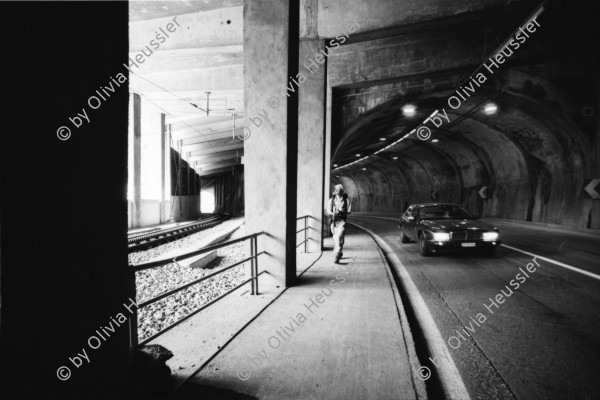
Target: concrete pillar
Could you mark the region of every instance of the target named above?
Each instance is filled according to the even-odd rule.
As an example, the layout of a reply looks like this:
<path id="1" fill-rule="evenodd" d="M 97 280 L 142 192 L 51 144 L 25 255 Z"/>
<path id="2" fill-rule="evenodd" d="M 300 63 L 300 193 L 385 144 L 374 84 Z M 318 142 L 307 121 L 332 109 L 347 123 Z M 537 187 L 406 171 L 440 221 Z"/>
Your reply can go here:
<path id="1" fill-rule="evenodd" d="M 165 222 L 170 221 L 171 217 L 171 205 L 172 203 L 171 186 L 171 126 L 169 123 L 166 127 L 166 130 L 164 140 L 164 152 L 163 150 L 165 164 L 163 169 L 164 183 L 163 187 L 164 199 L 163 206 L 164 208 Z"/>
<path id="2" fill-rule="evenodd" d="M 331 182 L 332 164 L 331 155 L 332 147 L 331 149 L 332 135 L 331 129 L 332 95 L 332 90 L 329 83 L 329 77 L 326 78 L 325 121 L 325 153 L 324 162 L 325 160 L 324 169 L 324 201 L 322 205 L 324 211 L 324 215 L 326 216 L 323 226 L 323 235 L 327 237 L 331 236 L 328 220 L 328 216 L 325 211 L 328 201 L 331 196 Z"/>
<path id="3" fill-rule="evenodd" d="M 177 181 L 176 192 L 175 194 L 179 197 L 183 196 L 182 183 L 183 172 L 182 169 L 183 169 L 182 150 L 181 140 L 178 140 L 177 143 Z"/>
<path id="4" fill-rule="evenodd" d="M 284 93 L 291 83 L 290 77 L 296 77 L 298 69 L 299 5 L 297 0 L 256 0 L 244 3 L 244 34 L 245 124 L 252 136 L 245 141 L 245 194 L 246 228 L 248 233 L 264 231 L 268 234 L 261 236 L 258 241 L 258 250 L 269 253 L 260 257 L 259 269 L 266 269 L 279 285 L 289 286 L 295 281 L 296 267 L 296 218 L 298 114 L 297 92 L 289 91 L 289 98 Z"/>
<path id="5" fill-rule="evenodd" d="M 134 212 L 133 227 L 139 227 L 141 224 L 141 97 L 137 94 L 133 94 L 133 128 L 134 132 L 133 139 L 133 188 L 133 206 Z"/>
<path id="6" fill-rule="evenodd" d="M 165 120 L 166 122 L 166 115 L 161 113 L 161 133 L 160 137 L 161 143 L 161 191 L 160 214 L 160 221 L 161 223 L 165 222 L 166 218 L 166 209 L 165 205 L 166 197 L 166 157 L 166 149 L 167 143 L 166 136 L 168 135 Z"/>
<path id="7" fill-rule="evenodd" d="M 324 41 L 316 39 L 303 39 L 300 43 L 300 72 L 308 79 L 300 85 L 298 123 L 299 130 L 298 141 L 298 184 L 298 216 L 310 215 L 308 236 L 310 240 L 308 244 L 308 252 L 316 252 L 321 250 L 322 244 L 322 232 L 325 176 L 325 90 L 326 62 L 314 67 L 311 62 L 324 46 Z M 306 69 L 303 65 L 309 65 L 310 71 Z M 299 229 L 304 226 L 298 225 Z"/>
<path id="8" fill-rule="evenodd" d="M 185 196 L 186 195 L 190 196 L 192 195 L 191 180 L 191 164 L 189 160 L 189 153 L 186 153 L 185 156 L 186 166 L 187 164 L 186 173 L 186 182 L 187 180 Z M 183 153 L 182 156 L 183 158 Z"/>
<path id="9" fill-rule="evenodd" d="M 595 113 L 596 125 L 594 139 L 594 145 L 593 156 L 594 160 L 593 165 L 593 173 L 591 179 L 599 178 L 600 176 L 600 97 L 597 97 L 599 100 L 597 100 Z M 600 229 L 600 200 L 592 200 L 592 203 L 587 228 Z M 600 78 L 596 82 L 596 93 L 600 96 Z"/>

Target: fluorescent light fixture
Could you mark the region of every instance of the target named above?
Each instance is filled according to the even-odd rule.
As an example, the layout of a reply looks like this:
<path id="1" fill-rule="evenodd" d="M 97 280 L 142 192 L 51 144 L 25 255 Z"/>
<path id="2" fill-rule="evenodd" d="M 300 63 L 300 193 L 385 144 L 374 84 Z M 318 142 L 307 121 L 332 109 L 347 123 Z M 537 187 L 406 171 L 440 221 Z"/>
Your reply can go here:
<path id="1" fill-rule="evenodd" d="M 396 155 L 394 158 L 393 156 L 393 160 L 397 160 L 398 158 Z"/>
<path id="2" fill-rule="evenodd" d="M 491 115 L 496 113 L 498 109 L 497 105 L 493 103 L 488 103 L 484 106 L 483 110 L 485 114 L 490 115 Z"/>
<path id="3" fill-rule="evenodd" d="M 416 113 L 416 106 L 410 104 L 406 104 L 408 105 L 403 106 L 402 111 L 405 116 L 410 117 L 414 116 Z"/>
<path id="4" fill-rule="evenodd" d="M 367 168 L 362 168 L 363 171 L 367 170 Z"/>
<path id="5" fill-rule="evenodd" d="M 383 137 L 378 140 L 382 141 L 386 141 L 386 138 Z"/>
<path id="6" fill-rule="evenodd" d="M 439 142 L 439 139 L 432 139 L 432 143 L 436 143 Z"/>
<path id="7" fill-rule="evenodd" d="M 357 157 L 358 157 L 362 156 L 359 154 L 354 155 Z"/>
<path id="8" fill-rule="evenodd" d="M 333 164 L 333 167 L 337 167 L 339 165 L 337 164 Z"/>

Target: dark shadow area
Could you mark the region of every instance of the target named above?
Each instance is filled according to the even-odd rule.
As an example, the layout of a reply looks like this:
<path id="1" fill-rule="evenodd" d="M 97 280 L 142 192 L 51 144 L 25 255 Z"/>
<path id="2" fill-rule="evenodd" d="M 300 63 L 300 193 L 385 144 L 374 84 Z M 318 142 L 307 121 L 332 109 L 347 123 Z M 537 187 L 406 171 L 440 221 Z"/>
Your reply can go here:
<path id="1" fill-rule="evenodd" d="M 215 399 L 224 400 L 257 400 L 258 398 L 228 390 L 197 384 L 190 381 L 170 396 L 169 399 L 178 400 L 211 400 Z"/>
<path id="2" fill-rule="evenodd" d="M 6 45 L 12 61 L 4 64 L 5 88 L 5 112 L 10 118 L 0 139 L 2 232 L 1 236 L 2 300 L 0 398 L 5 399 L 123 399 L 129 373 L 128 334 L 127 322 L 118 322 L 117 314 L 129 315 L 123 304 L 129 304 L 127 282 L 127 162 L 128 82 L 117 84 L 117 73 L 127 77 L 128 43 L 128 2 L 2 2 L 3 27 L 11 36 Z M 95 91 L 112 83 L 114 90 L 102 100 Z M 90 122 L 76 116 L 85 110 Z M 66 128 L 70 128 L 70 137 L 66 138 Z"/>

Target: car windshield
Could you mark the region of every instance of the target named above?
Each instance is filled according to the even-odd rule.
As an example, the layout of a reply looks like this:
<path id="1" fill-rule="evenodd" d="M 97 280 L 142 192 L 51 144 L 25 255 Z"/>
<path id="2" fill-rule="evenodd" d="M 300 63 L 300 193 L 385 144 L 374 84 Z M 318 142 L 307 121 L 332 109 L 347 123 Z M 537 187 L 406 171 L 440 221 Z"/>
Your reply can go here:
<path id="1" fill-rule="evenodd" d="M 420 208 L 419 213 L 419 218 L 422 219 L 434 220 L 441 219 L 472 219 L 474 218 L 467 210 L 462 207 L 455 205 L 437 205 L 435 206 L 427 206 Z"/>

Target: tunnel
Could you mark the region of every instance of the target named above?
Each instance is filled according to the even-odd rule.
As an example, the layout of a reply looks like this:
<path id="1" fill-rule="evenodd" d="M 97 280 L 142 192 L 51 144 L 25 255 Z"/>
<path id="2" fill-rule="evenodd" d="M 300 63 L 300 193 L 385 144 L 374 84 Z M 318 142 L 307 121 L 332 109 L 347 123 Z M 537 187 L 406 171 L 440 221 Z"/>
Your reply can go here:
<path id="1" fill-rule="evenodd" d="M 597 6 L 593 0 L 134 0 L 123 2 L 2 2 L 5 54 L 5 127 L 0 139 L 0 393 L 1 399 L 252 399 L 345 400 L 596 399 L 600 392 L 600 94 Z"/>
<path id="2" fill-rule="evenodd" d="M 547 53 L 569 51 L 568 59 L 543 62 L 531 56 L 532 46 L 519 48 L 513 64 L 492 71 L 476 66 L 482 52 L 498 44 L 493 41 L 481 42 L 482 38 L 498 38 L 502 29 L 479 19 L 475 24 L 463 23 L 460 33 L 454 29 L 446 35 L 435 28 L 435 34 L 407 33 L 389 40 L 380 39 L 348 45 L 349 49 L 332 60 L 330 79 L 338 85 L 333 91 L 332 132 L 332 182 L 345 184 L 356 211 L 387 213 L 403 211 L 402 204 L 441 201 L 463 204 L 482 216 L 586 228 L 596 225 L 591 203 L 584 190 L 585 178 L 593 175 L 594 155 L 592 144 L 595 130 L 592 115 L 595 87 L 586 77 L 592 74 L 593 57 L 577 55 L 574 48 L 563 49 L 554 32 L 540 28 L 535 51 Z M 388 148 L 386 147 L 423 123 L 435 110 L 445 110 L 443 125 L 437 127 L 431 123 L 432 139 L 420 140 L 415 134 Z M 407 61 L 390 69 L 386 57 Z M 415 64 L 412 53 L 433 55 Z M 410 116 L 402 111 L 408 106 L 415 110 Z M 362 55 L 373 62 L 359 64 Z M 488 75 L 479 75 L 482 82 L 476 82 L 475 77 L 482 71 Z M 493 112 L 486 112 L 486 107 L 493 107 Z"/>

